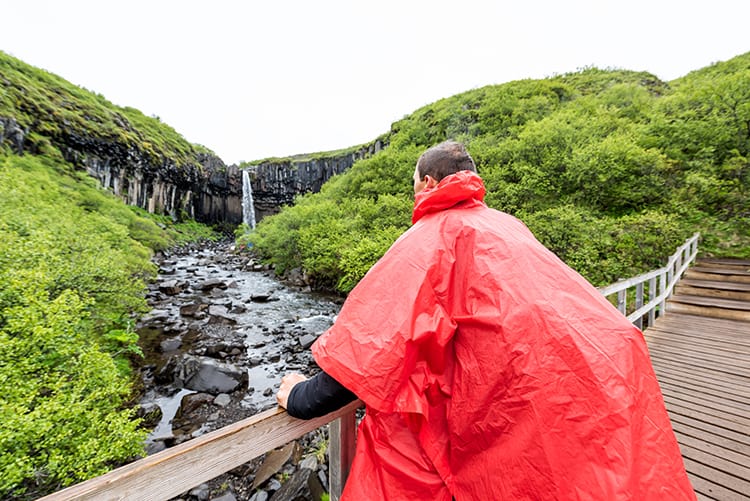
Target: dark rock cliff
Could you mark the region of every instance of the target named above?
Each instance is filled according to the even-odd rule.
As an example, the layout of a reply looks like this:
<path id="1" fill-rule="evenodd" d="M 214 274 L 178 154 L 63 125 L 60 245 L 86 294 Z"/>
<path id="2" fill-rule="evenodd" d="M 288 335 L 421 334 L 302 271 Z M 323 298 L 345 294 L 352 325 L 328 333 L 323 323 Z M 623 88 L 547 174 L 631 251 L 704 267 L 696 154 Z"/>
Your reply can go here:
<path id="1" fill-rule="evenodd" d="M 356 161 L 373 155 L 382 149 L 385 145 L 383 140 L 379 139 L 356 150 L 347 153 L 311 159 L 300 157 L 276 161 L 263 162 L 247 167 L 250 174 L 255 212 L 257 221 L 266 216 L 277 213 L 283 205 L 292 205 L 295 195 L 311 192 L 318 192 L 323 184 L 334 175 L 339 174 L 350 168 Z"/>
<path id="2" fill-rule="evenodd" d="M 140 207 L 151 212 L 171 215 L 176 218 L 187 216 L 206 223 L 220 223 L 239 224 L 242 220 L 242 185 L 241 174 L 237 166 L 226 166 L 216 155 L 196 153 L 193 161 L 177 164 L 172 160 L 150 154 L 136 145 L 131 145 L 88 134 L 68 128 L 53 136 L 46 136 L 50 143 L 59 150 L 65 160 L 86 171 L 108 189 L 128 204 Z M 37 144 L 29 138 L 29 130 L 22 129 L 13 118 L 0 117 L 0 145 L 6 145 L 16 154 L 36 153 Z"/>
<path id="3" fill-rule="evenodd" d="M 242 178 L 240 169 L 235 165 L 228 166 L 217 156 L 205 153 L 195 153 L 194 161 L 177 164 L 172 160 L 150 154 L 143 148 L 64 127 L 61 132 L 47 139 L 59 150 L 65 160 L 86 171 L 108 189 L 128 204 L 140 207 L 150 212 L 171 215 L 176 218 L 189 217 L 205 223 L 219 223 L 238 224 L 242 222 Z M 256 217 L 256 221 L 279 211 L 282 205 L 292 204 L 296 195 L 309 192 L 317 192 L 329 178 L 350 168 L 357 160 L 373 155 L 382 149 L 384 143 L 379 139 L 354 151 L 311 159 L 300 156 L 278 161 L 263 162 L 249 167 Z M 17 154 L 38 153 L 36 142 L 29 140 L 29 130 L 21 128 L 14 118 L 0 117 L 0 145 L 8 146 Z"/>

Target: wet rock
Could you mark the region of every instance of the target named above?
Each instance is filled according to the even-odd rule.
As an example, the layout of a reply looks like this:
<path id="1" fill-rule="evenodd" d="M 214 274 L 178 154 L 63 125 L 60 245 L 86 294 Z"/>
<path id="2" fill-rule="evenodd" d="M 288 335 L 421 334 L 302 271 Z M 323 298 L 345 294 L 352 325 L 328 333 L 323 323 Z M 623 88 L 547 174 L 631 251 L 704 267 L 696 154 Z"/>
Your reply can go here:
<path id="1" fill-rule="evenodd" d="M 138 407 L 137 416 L 142 419 L 141 426 L 144 428 L 153 428 L 157 426 L 162 417 L 162 409 L 155 403 L 149 403 Z"/>
<path id="2" fill-rule="evenodd" d="M 230 364 L 221 363 L 212 358 L 185 356 L 177 369 L 179 373 L 179 380 L 184 381 L 185 388 L 200 392 L 206 392 L 215 395 L 222 393 L 229 393 L 247 385 L 248 379 L 247 371 Z"/>
<path id="3" fill-rule="evenodd" d="M 213 345 L 206 347 L 205 355 L 215 358 L 225 358 L 231 355 L 239 355 L 243 350 L 244 346 L 239 344 L 218 343 L 218 344 Z"/>
<path id="4" fill-rule="evenodd" d="M 146 448 L 146 455 L 152 455 L 162 451 L 166 449 L 167 447 L 166 443 L 162 440 L 158 440 L 149 444 Z"/>
<path id="5" fill-rule="evenodd" d="M 215 323 L 236 324 L 237 320 L 228 312 L 226 306 L 213 304 L 208 307 L 209 323 Z"/>
<path id="6" fill-rule="evenodd" d="M 159 284 L 159 291 L 167 295 L 171 296 L 176 295 L 182 292 L 183 288 L 182 284 L 181 284 L 176 280 L 168 280 L 170 281 L 165 281 Z"/>
<path id="7" fill-rule="evenodd" d="M 231 398 L 228 394 L 224 393 L 217 395 L 216 397 L 213 401 L 213 404 L 218 406 L 221 407 L 225 407 L 231 403 Z"/>
<path id="8" fill-rule="evenodd" d="M 208 484 L 202 484 L 197 487 L 189 491 L 189 495 L 195 497 L 199 501 L 208 501 L 210 492 Z"/>
<path id="9" fill-rule="evenodd" d="M 299 338 L 299 342 L 301 346 L 303 349 L 307 349 L 311 347 L 314 342 L 316 341 L 318 336 L 310 334 L 306 334 Z"/>
<path id="10" fill-rule="evenodd" d="M 159 348 L 162 353 L 167 353 L 178 350 L 182 345 L 182 341 L 181 337 L 175 337 L 163 341 L 160 343 Z"/>
<path id="11" fill-rule="evenodd" d="M 252 302 L 261 303 L 270 301 L 272 297 L 272 293 L 265 293 L 261 294 L 254 294 L 249 297 Z"/>
<path id="12" fill-rule="evenodd" d="M 300 462 L 300 468 L 274 494 L 271 498 L 271 501 L 295 501 L 299 499 L 312 500 L 318 500 L 325 493 L 317 477 L 317 459 L 313 455 Z"/>
<path id="13" fill-rule="evenodd" d="M 176 271 L 174 267 L 162 267 L 159 269 L 159 273 L 163 275 L 171 275 L 175 274 Z"/>
<path id="14" fill-rule="evenodd" d="M 158 323 L 167 321 L 170 317 L 170 313 L 168 311 L 160 309 L 153 309 L 148 315 L 144 317 L 142 321 L 152 323 Z"/>
<path id="15" fill-rule="evenodd" d="M 161 385 L 168 385 L 175 382 L 175 377 L 178 371 L 178 367 L 180 364 L 180 357 L 175 355 L 169 358 L 167 362 L 154 374 L 154 382 Z"/>
<path id="16" fill-rule="evenodd" d="M 252 497 L 248 500 L 251 501 L 267 501 L 269 497 L 269 493 L 263 490 L 258 490 L 258 491 L 254 493 Z"/>
<path id="17" fill-rule="evenodd" d="M 273 491 L 277 491 L 281 488 L 281 484 L 277 479 L 273 478 L 269 480 L 267 487 L 267 489 Z"/>
<path id="18" fill-rule="evenodd" d="M 235 304 L 237 305 L 233 305 L 230 311 L 230 313 L 235 314 L 241 314 L 246 313 L 247 309 L 244 305 L 240 304 Z"/>
<path id="19" fill-rule="evenodd" d="M 227 492 L 218 497 L 214 497 L 211 501 L 237 501 L 237 499 L 233 492 Z"/>
<path id="20" fill-rule="evenodd" d="M 183 396 L 179 407 L 172 421 L 172 431 L 174 435 L 174 444 L 180 443 L 191 438 L 192 434 L 200 429 L 205 419 L 206 411 L 206 407 L 212 403 L 214 398 L 213 396 L 205 393 L 195 393 Z"/>
<path id="21" fill-rule="evenodd" d="M 207 292 L 217 288 L 222 289 L 227 289 L 227 284 L 223 280 L 216 278 L 210 278 L 199 284 L 198 288 L 204 292 Z"/>
<path id="22" fill-rule="evenodd" d="M 179 309 L 181 315 L 188 317 L 197 317 L 198 314 L 208 309 L 208 305 L 203 303 L 199 303 L 195 302 L 197 303 L 193 303 L 181 306 Z"/>
<path id="23" fill-rule="evenodd" d="M 176 414 L 176 418 L 186 417 L 195 412 L 199 408 L 209 403 L 212 403 L 215 397 L 209 394 L 203 393 L 192 393 L 182 397 L 180 406 Z"/>

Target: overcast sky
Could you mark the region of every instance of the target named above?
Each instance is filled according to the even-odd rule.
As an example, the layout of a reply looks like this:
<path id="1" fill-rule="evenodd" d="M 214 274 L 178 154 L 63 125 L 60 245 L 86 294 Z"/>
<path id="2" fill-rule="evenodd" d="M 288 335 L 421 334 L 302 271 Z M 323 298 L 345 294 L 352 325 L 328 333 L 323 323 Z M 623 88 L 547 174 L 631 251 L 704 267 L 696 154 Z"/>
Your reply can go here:
<path id="1" fill-rule="evenodd" d="M 117 105 L 134 107 L 169 124 L 190 141 L 212 148 L 226 163 L 342 148 L 364 143 L 389 130 L 390 124 L 424 105 L 469 89 L 526 78 L 541 78 L 590 66 L 648 71 L 667 81 L 705 66 L 750 51 L 750 0 L 512 0 L 502 1 L 382 0 L 314 1 L 138 0 L 119 1 L 51 0 L 0 0 L 0 50 L 101 94 Z"/>

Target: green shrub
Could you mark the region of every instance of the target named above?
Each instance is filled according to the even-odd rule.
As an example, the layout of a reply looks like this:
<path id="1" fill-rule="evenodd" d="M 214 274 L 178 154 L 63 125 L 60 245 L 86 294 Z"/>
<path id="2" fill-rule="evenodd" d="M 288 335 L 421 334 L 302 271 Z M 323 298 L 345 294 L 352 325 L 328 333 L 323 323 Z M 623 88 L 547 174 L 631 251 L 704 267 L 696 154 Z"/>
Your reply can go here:
<path id="1" fill-rule="evenodd" d="M 421 108 L 394 124 L 385 139 L 388 147 L 327 182 L 318 194 L 301 197 L 296 205 L 262 221 L 255 233 L 249 236 L 257 252 L 281 272 L 300 266 L 320 283 L 346 293 L 409 224 L 412 174 L 417 158 L 425 148 L 449 138 L 466 142 L 487 188 L 486 204 L 521 217 L 545 244 L 596 285 L 601 285 L 657 267 L 695 230 L 703 233 L 702 251 L 708 254 L 741 257 L 750 254 L 750 135 L 746 126 L 750 118 L 750 53 L 692 73 L 668 84 L 647 73 L 591 68 L 542 80 L 525 80 L 468 91 Z"/>
<path id="2" fill-rule="evenodd" d="M 65 174 L 69 169 L 45 157 L 0 155 L 0 393 L 3 397 L 0 409 L 0 497 L 32 498 L 100 474 L 142 453 L 144 434 L 127 403 L 132 396 L 130 359 L 140 353 L 132 326 L 136 316 L 147 310 L 144 294 L 146 281 L 155 276 L 155 266 L 150 262 L 151 249 L 141 242 L 157 247 L 168 245 L 170 237 L 151 220 L 143 217 L 102 190 L 89 177 Z"/>

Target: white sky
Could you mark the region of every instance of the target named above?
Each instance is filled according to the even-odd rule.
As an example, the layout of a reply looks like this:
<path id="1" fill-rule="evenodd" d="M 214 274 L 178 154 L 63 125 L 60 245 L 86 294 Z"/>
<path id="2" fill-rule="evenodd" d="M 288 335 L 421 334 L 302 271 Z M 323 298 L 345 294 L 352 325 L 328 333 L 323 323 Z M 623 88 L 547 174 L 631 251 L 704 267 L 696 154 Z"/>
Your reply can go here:
<path id="1" fill-rule="evenodd" d="M 117 105 L 134 107 L 169 124 L 190 141 L 212 148 L 226 163 L 337 149 L 367 142 L 390 129 L 390 124 L 424 105 L 469 89 L 525 78 L 542 78 L 590 65 L 648 71 L 667 81 L 702 67 L 750 51 L 750 0 L 466 0 L 449 2 L 442 0 L 263 0 L 149 0 L 0 0 L 0 50 L 102 95 Z"/>

